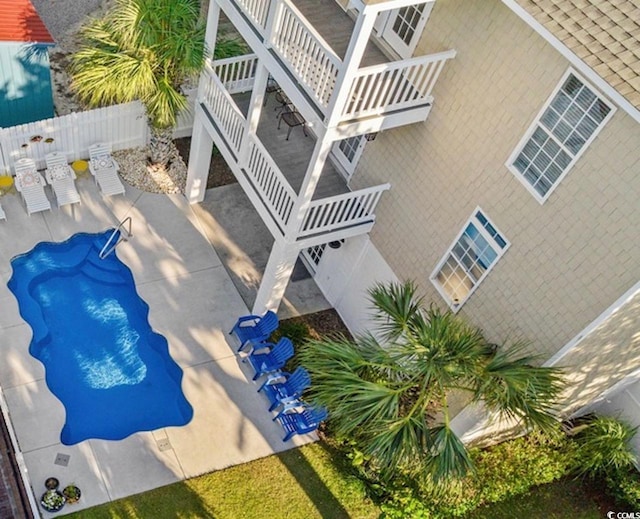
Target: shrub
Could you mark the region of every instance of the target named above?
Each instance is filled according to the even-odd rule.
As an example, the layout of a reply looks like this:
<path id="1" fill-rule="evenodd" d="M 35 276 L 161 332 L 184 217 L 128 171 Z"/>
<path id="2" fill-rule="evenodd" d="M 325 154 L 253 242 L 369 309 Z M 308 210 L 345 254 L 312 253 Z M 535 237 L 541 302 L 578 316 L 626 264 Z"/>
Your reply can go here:
<path id="1" fill-rule="evenodd" d="M 403 519 L 410 517 L 413 519 L 429 519 L 434 517 L 422 500 L 411 488 L 399 488 L 390 494 L 384 503 L 380 504 L 380 509 L 382 510 L 381 519 Z"/>
<path id="2" fill-rule="evenodd" d="M 489 448 L 473 450 L 471 454 L 476 468 L 474 473 L 462 479 L 448 482 L 441 488 L 436 488 L 427 480 L 421 489 L 425 500 L 436 517 L 460 517 L 481 505 L 501 501 L 509 497 L 525 493 L 535 486 L 552 482 L 566 475 L 573 458 L 569 442 L 566 437 L 558 433 L 545 433 L 537 431 L 526 436 L 502 443 Z"/>
<path id="3" fill-rule="evenodd" d="M 572 431 L 576 446 L 576 455 L 573 470 L 576 474 L 582 476 L 595 477 L 611 475 L 632 468 L 635 461 L 635 456 L 630 449 L 630 442 L 635 434 L 637 429 L 618 419 L 611 417 L 595 417 L 585 424 L 579 425 Z"/>
<path id="4" fill-rule="evenodd" d="M 271 341 L 276 342 L 283 336 L 290 338 L 296 347 L 300 346 L 306 342 L 310 337 L 310 330 L 307 324 L 302 321 L 294 319 L 289 319 L 280 322 L 278 329 L 271 335 Z"/>
<path id="5" fill-rule="evenodd" d="M 214 49 L 215 59 L 223 59 L 242 55 L 248 53 L 248 46 L 239 38 L 224 36 L 217 41 Z"/>
<path id="6" fill-rule="evenodd" d="M 447 518 L 464 516 L 481 505 L 500 501 L 510 497 L 528 492 L 532 487 L 554 481 L 566 475 L 573 460 L 573 451 L 569 438 L 559 433 L 534 432 L 526 436 L 484 449 L 473 449 L 471 455 L 476 468 L 475 472 L 461 479 L 453 479 L 437 482 L 428 477 L 419 480 L 408 475 L 400 475 L 387 482 L 375 477 L 375 471 L 359 454 L 353 443 L 349 443 L 350 454 L 353 464 L 367 484 L 370 496 L 377 502 L 383 511 L 383 518 L 390 519 L 409 517 L 416 518 Z"/>
<path id="7" fill-rule="evenodd" d="M 606 476 L 605 481 L 607 490 L 607 494 L 615 500 L 617 505 L 630 509 L 640 509 L 640 473 L 634 469 L 628 469 L 626 470 L 617 470 Z"/>

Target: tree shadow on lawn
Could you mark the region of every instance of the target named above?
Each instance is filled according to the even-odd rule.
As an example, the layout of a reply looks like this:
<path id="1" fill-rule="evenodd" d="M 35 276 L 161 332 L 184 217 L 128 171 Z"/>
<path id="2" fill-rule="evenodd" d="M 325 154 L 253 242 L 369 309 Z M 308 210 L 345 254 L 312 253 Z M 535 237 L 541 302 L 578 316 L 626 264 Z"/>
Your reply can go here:
<path id="1" fill-rule="evenodd" d="M 330 517 L 336 519 L 349 519 L 351 516 L 319 476 L 315 468 L 311 465 L 301 449 L 293 449 L 279 453 L 277 456 L 282 464 L 286 467 L 316 508 L 321 517 Z M 327 449 L 327 446 L 321 443 L 322 449 L 327 452 L 328 456 L 333 460 L 333 453 Z"/>
<path id="2" fill-rule="evenodd" d="M 81 511 L 64 516 L 69 519 L 142 519 L 150 518 L 157 519 L 213 519 L 217 517 L 207 504 L 199 495 L 190 488 L 186 482 L 180 482 L 163 487 L 160 487 L 137 495 L 125 498 L 90 509 Z M 65 507 L 63 512 L 72 512 L 70 505 Z"/>

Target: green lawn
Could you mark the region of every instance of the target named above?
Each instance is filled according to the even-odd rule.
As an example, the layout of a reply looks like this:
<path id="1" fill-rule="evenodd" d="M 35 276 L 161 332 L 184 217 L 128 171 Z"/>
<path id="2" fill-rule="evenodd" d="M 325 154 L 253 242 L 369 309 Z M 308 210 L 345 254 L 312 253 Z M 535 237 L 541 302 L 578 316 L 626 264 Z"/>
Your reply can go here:
<path id="1" fill-rule="evenodd" d="M 511 519 L 516 518 L 539 519 L 601 519 L 607 515 L 600 512 L 597 505 L 579 481 L 571 480 L 561 480 L 554 483 L 537 487 L 527 495 L 517 496 L 502 502 L 480 508 L 468 515 L 467 519 Z"/>
<path id="2" fill-rule="evenodd" d="M 364 487 L 360 481 L 340 470 L 343 462 L 326 443 L 319 442 L 242 465 L 233 467 L 66 516 L 79 519 L 262 519 L 268 517 L 291 519 L 329 518 L 334 519 L 377 519 L 381 511 L 365 497 Z M 506 501 L 481 508 L 468 515 L 466 519 L 511 519 L 515 517 L 531 519 L 602 519 L 603 515 L 588 491 L 579 481 L 562 480 L 552 484 L 541 486 L 526 495 L 517 496 Z M 64 511 L 72 511 L 72 506 L 67 506 Z"/>
<path id="3" fill-rule="evenodd" d="M 380 510 L 365 498 L 364 488 L 360 481 L 339 472 L 340 463 L 326 444 L 319 442 L 304 447 L 158 489 L 66 516 L 70 518 L 95 519 L 204 519 L 208 518 L 225 519 L 262 519 L 272 517 L 291 519 L 334 518 L 374 519 L 379 516 Z M 70 506 L 64 509 L 72 511 Z"/>

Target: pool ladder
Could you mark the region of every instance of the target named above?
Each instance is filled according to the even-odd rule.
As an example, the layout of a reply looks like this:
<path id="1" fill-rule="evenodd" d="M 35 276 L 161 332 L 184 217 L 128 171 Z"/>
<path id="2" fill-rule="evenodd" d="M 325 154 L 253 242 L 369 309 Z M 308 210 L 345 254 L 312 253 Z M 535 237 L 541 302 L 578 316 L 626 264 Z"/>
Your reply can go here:
<path id="1" fill-rule="evenodd" d="M 127 217 L 119 223 L 117 227 L 114 229 L 106 243 L 102 248 L 99 254 L 99 258 L 103 259 L 113 252 L 120 242 L 126 242 L 133 235 L 131 231 L 132 221 L 131 217 Z M 118 233 L 122 229 L 126 231 L 126 237 L 122 232 Z M 112 245 L 112 242 L 115 236 L 119 237 Z"/>

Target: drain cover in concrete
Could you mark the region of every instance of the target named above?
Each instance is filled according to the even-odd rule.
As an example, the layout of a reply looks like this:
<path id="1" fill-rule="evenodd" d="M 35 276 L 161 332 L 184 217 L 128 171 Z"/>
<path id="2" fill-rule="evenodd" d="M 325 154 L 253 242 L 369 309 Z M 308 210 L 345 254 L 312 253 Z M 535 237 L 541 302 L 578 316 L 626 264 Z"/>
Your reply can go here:
<path id="1" fill-rule="evenodd" d="M 157 445 L 160 451 L 166 451 L 171 449 L 172 448 L 168 438 L 164 437 L 166 438 L 157 439 Z"/>
<path id="2" fill-rule="evenodd" d="M 59 453 L 58 452 L 55 459 L 54 464 L 66 467 L 68 464 L 70 459 L 70 455 Z"/>

